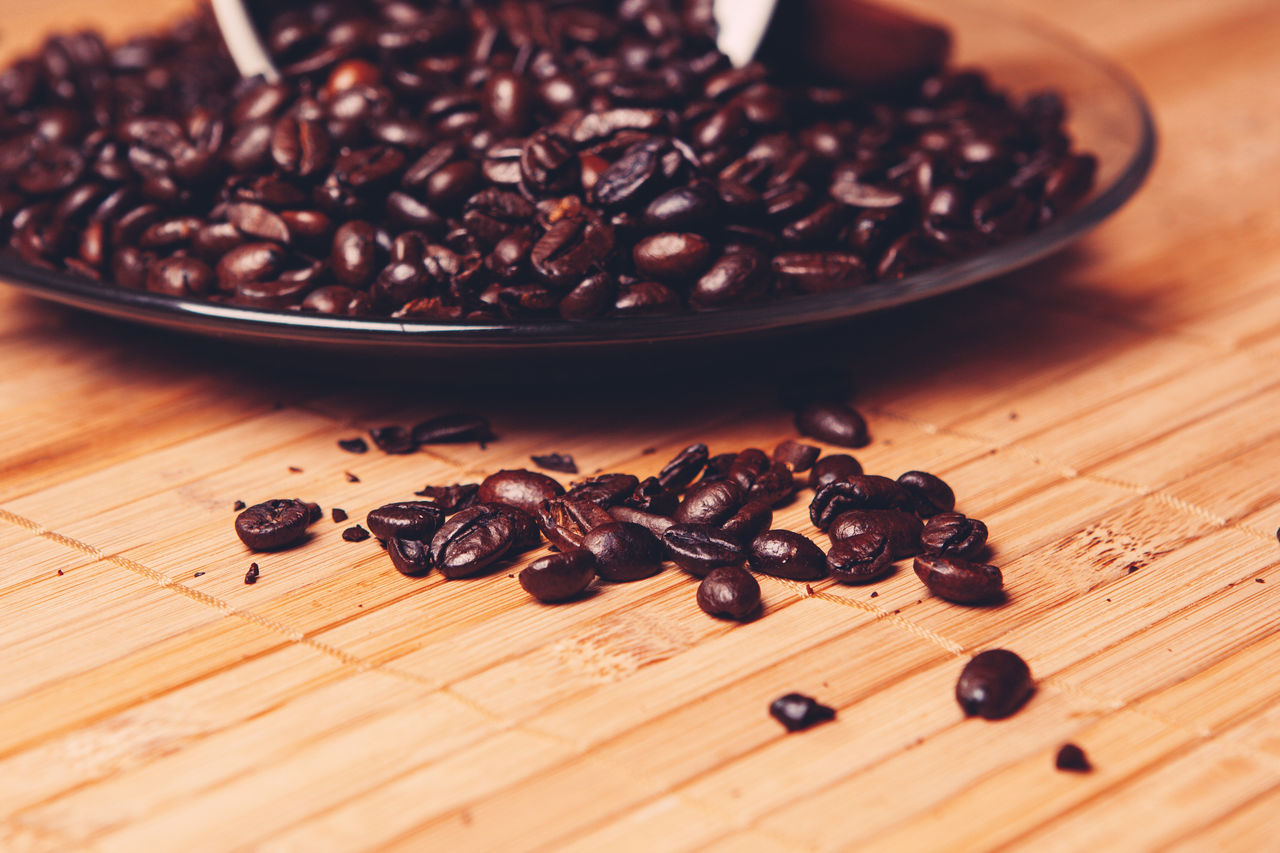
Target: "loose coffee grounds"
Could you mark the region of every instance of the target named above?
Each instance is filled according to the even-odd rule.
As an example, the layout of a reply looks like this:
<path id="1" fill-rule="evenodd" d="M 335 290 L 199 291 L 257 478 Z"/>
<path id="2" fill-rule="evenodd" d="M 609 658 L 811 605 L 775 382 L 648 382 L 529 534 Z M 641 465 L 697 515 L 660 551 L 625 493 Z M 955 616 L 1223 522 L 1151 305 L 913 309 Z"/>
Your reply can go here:
<path id="1" fill-rule="evenodd" d="M 1083 773 L 1091 772 L 1093 768 L 1086 754 L 1077 744 L 1068 743 L 1061 746 L 1055 757 L 1055 767 L 1059 770 Z"/>
<path id="2" fill-rule="evenodd" d="M 979 71 L 944 69 L 886 96 L 846 87 L 791 82 L 759 62 L 736 70 L 716 49 L 706 0 L 637 0 L 602 9 L 593 2 L 529 2 L 518 15 L 458 0 L 423 7 L 380 0 L 369 4 L 275 5 L 262 27 L 283 79 L 239 81 L 206 10 L 166 31 L 108 46 L 95 34 L 58 35 L 0 75 L 0 229 L 19 258 L 113 286 L 268 310 L 469 323 L 559 316 L 570 320 L 714 309 L 893 280 L 1025 235 L 1057 219 L 1090 191 L 1096 158 L 1072 150 L 1062 99 L 1048 91 L 1017 98 L 995 90 Z M 818 438 L 857 447 L 857 428 L 814 420 Z M 395 432 L 373 436 L 383 450 L 405 453 L 416 437 Z"/>

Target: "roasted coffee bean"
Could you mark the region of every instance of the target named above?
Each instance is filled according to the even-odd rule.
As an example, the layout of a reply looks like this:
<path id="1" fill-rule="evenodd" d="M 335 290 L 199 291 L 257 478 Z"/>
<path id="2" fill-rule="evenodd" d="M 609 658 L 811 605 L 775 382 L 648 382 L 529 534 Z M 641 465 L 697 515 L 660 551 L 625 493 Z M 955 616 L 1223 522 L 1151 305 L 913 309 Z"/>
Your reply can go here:
<path id="1" fill-rule="evenodd" d="M 470 507 L 476 502 L 479 490 L 479 484 L 455 484 L 448 486 L 427 486 L 413 494 L 426 498 L 443 512 L 446 516 Z"/>
<path id="2" fill-rule="evenodd" d="M 889 546 L 891 560 L 896 560 L 916 556 L 922 552 L 921 538 L 923 525 L 917 517 L 909 513 L 893 509 L 881 510 L 854 510 L 838 515 L 830 525 L 828 532 L 833 542 L 841 542 L 865 534 L 871 534 L 884 538 Z"/>
<path id="3" fill-rule="evenodd" d="M 518 577 L 519 583 L 531 596 L 544 603 L 558 603 L 571 600 L 582 594 L 595 578 L 595 559 L 590 551 L 580 548 L 566 550 L 540 558 L 521 571 Z"/>
<path id="4" fill-rule="evenodd" d="M 485 478 L 480 485 L 478 500 L 482 503 L 502 503 L 517 507 L 532 515 L 536 515 L 541 504 L 545 501 L 561 497 L 566 493 L 563 486 L 548 476 L 537 472 L 521 469 L 500 471 Z"/>
<path id="5" fill-rule="evenodd" d="M 510 72 L 498 72 L 491 75 L 486 84 L 483 97 L 484 111 L 486 119 L 495 132 L 504 136 L 521 135 L 526 129 L 532 116 L 534 101 L 534 93 L 531 83 L 523 76 Z"/>
<path id="6" fill-rule="evenodd" d="M 866 446 L 870 441 L 865 421 L 856 411 L 842 404 L 826 402 L 811 403 L 798 412 L 795 420 L 797 428 L 802 434 L 839 446 L 856 448 Z"/>
<path id="7" fill-rule="evenodd" d="M 681 283 L 695 279 L 705 270 L 711 259 L 712 244 L 700 235 L 689 233 L 661 233 L 643 239 L 635 246 L 633 257 L 636 268 L 642 275 L 666 282 Z"/>
<path id="8" fill-rule="evenodd" d="M 259 282 L 271 280 L 283 270 L 286 258 L 284 250 L 278 244 L 259 242 L 243 245 L 231 250 L 222 257 L 217 266 L 217 277 L 222 283 L 233 285 L 243 282 Z"/>
<path id="9" fill-rule="evenodd" d="M 655 230 L 670 231 L 694 231 L 706 228 L 708 222 L 714 221 L 721 208 L 720 196 L 707 184 L 697 184 L 687 187 L 681 187 L 666 192 L 656 198 L 646 207 L 643 219 L 644 225 Z"/>
<path id="10" fill-rule="evenodd" d="M 990 721 L 1010 716 L 1022 707 L 1034 691 L 1035 685 L 1029 668 L 1025 661 L 1014 652 L 1003 649 L 989 649 L 975 656 L 964 666 L 956 684 L 955 696 L 966 716 L 980 716 Z"/>
<path id="11" fill-rule="evenodd" d="M 780 443 L 774 450 L 773 457 L 774 462 L 788 465 L 791 470 L 798 473 L 811 469 L 820 456 L 821 449 L 816 446 L 803 444 L 789 439 Z"/>
<path id="12" fill-rule="evenodd" d="M 924 552 L 933 555 L 972 558 L 978 556 L 985 547 L 988 536 L 987 526 L 981 521 L 969 518 L 959 513 L 944 512 L 934 516 L 925 524 L 921 539 Z"/>
<path id="13" fill-rule="evenodd" d="M 310 507 L 302 501 L 290 499 L 277 499 L 251 506 L 239 513 L 235 522 L 236 533 L 247 547 L 255 551 L 274 551 L 291 547 L 303 539 L 312 520 Z"/>
<path id="14" fill-rule="evenodd" d="M 596 572 L 603 579 L 614 582 L 629 582 L 652 576 L 662 570 L 663 548 L 661 541 L 647 528 L 635 523 L 615 522 L 595 527 L 583 538 L 582 545 L 594 555 L 596 562 Z"/>
<path id="15" fill-rule="evenodd" d="M 545 500 L 538 507 L 535 517 L 540 530 L 552 544 L 562 549 L 578 548 L 582 546 L 583 537 L 596 527 L 614 522 L 614 518 L 603 508 L 591 501 L 566 498 Z"/>
<path id="16" fill-rule="evenodd" d="M 700 608 L 714 617 L 742 621 L 749 619 L 761 609 L 761 592 L 758 582 L 752 574 L 739 566 L 725 565 L 710 571 L 698 586 L 697 601 Z"/>
<path id="17" fill-rule="evenodd" d="M 637 524 L 648 530 L 659 538 L 675 523 L 670 517 L 623 504 L 611 507 L 607 510 L 615 520 L 620 522 Z"/>
<path id="18" fill-rule="evenodd" d="M 215 283 L 215 274 L 209 267 L 198 259 L 186 257 L 174 257 L 152 263 L 148 271 L 146 281 L 146 289 L 151 292 L 178 297 L 189 297 L 203 295 L 214 289 Z"/>
<path id="19" fill-rule="evenodd" d="M 535 516 L 509 504 L 502 503 L 477 504 L 475 505 L 493 509 L 507 516 L 513 527 L 513 541 L 508 556 L 514 557 L 540 547 L 543 540 Z"/>
<path id="20" fill-rule="evenodd" d="M 484 444 L 495 439 L 488 419 L 477 415 L 460 413 L 439 416 L 420 423 L 414 426 L 412 432 L 413 440 L 419 445 L 425 445 L 475 442 Z"/>
<path id="21" fill-rule="evenodd" d="M 771 460 L 763 451 L 756 448 L 749 448 L 738 453 L 728 470 L 728 478 L 739 485 L 744 492 L 750 489 L 756 481 L 771 466 Z"/>
<path id="22" fill-rule="evenodd" d="M 703 444 L 694 444 L 685 448 L 663 467 L 658 476 L 658 481 L 666 488 L 674 492 L 681 492 L 694 481 L 706 466 L 709 456 L 708 447 Z"/>
<path id="23" fill-rule="evenodd" d="M 751 542 L 748 558 L 752 569 L 757 572 L 787 579 L 804 581 L 822 579 L 826 574 L 826 556 L 813 541 L 794 531 L 774 529 L 761 534 Z"/>
<path id="24" fill-rule="evenodd" d="M 362 288 L 370 284 L 377 273 L 377 245 L 376 230 L 369 222 L 353 221 L 341 225 L 334 234 L 330 262 L 334 275 L 341 283 L 354 288 Z"/>
<path id="25" fill-rule="evenodd" d="M 388 554 L 394 567 L 402 574 L 409 577 L 422 577 L 429 573 L 433 565 L 432 558 L 432 552 L 428 544 L 421 541 L 408 539 L 391 539 L 386 542 Z"/>
<path id="26" fill-rule="evenodd" d="M 565 287 L 580 281 L 595 268 L 602 265 L 614 247 L 613 231 L 592 215 L 583 214 L 564 218 L 553 224 L 543 237 L 532 247 L 530 257 L 533 268 L 542 278 L 552 285 Z"/>
<path id="27" fill-rule="evenodd" d="M 542 455 L 534 455 L 530 457 L 534 464 L 543 469 L 563 473 L 578 474 L 578 467 L 572 455 L 557 453 Z"/>
<path id="28" fill-rule="evenodd" d="M 710 457 L 707 461 L 703 475 L 698 484 L 726 479 L 730 469 L 737 458 L 737 453 L 725 453 Z"/>
<path id="29" fill-rule="evenodd" d="M 859 474 L 835 481 L 818 489 L 810 505 L 810 519 L 816 527 L 825 531 L 840 514 L 855 510 L 881 510 L 896 509 L 910 511 L 912 507 L 911 498 L 904 488 L 894 481 L 877 475 Z"/>
<path id="30" fill-rule="evenodd" d="M 632 474 L 604 474 L 574 485 L 565 495 L 565 499 L 590 501 L 604 508 L 608 508 L 627 500 L 633 495 L 640 484 L 638 479 Z"/>
<path id="31" fill-rule="evenodd" d="M 916 574 L 932 593 L 947 600 L 963 604 L 981 604 L 999 601 L 1003 594 L 1003 579 L 1001 571 L 995 566 L 973 562 L 959 557 L 931 555 L 922 555 L 915 558 L 914 567 Z"/>
<path id="32" fill-rule="evenodd" d="M 743 248 L 723 255 L 697 280 L 690 298 L 691 304 L 696 308 L 713 308 L 743 303 L 760 296 L 767 290 L 772 278 L 767 258 L 762 252 L 751 248 Z"/>
<path id="33" fill-rule="evenodd" d="M 770 715 L 785 727 L 788 732 L 798 732 L 835 719 L 836 714 L 835 709 L 821 704 L 812 698 L 798 693 L 791 693 L 774 700 L 771 704 L 769 710 Z"/>
<path id="34" fill-rule="evenodd" d="M 334 524 L 346 521 L 349 517 L 346 511 L 336 507 L 331 510 L 331 517 Z"/>
<path id="35" fill-rule="evenodd" d="M 1055 769 L 1072 772 L 1087 773 L 1092 771 L 1092 766 L 1085 752 L 1076 744 L 1068 743 L 1062 745 L 1055 756 Z"/>
<path id="36" fill-rule="evenodd" d="M 515 524 L 510 516 L 495 507 L 481 504 L 456 513 L 444 524 L 431 540 L 430 551 L 432 561 L 447 578 L 454 579 L 478 575 L 508 555 L 516 541 L 517 533 Z"/>
<path id="37" fill-rule="evenodd" d="M 760 534 L 769 529 L 772 523 L 773 513 L 770 504 L 757 500 L 752 500 L 743 505 L 740 509 L 721 525 L 721 530 L 741 543 L 748 544 Z"/>
<path id="38" fill-rule="evenodd" d="M 389 454 L 407 454 L 415 452 L 418 446 L 413 440 L 408 430 L 400 426 L 393 425 L 372 429 L 368 432 L 374 444 L 382 451 Z"/>
<path id="39" fill-rule="evenodd" d="M 342 535 L 343 540 L 349 542 L 359 542 L 364 541 L 370 538 L 370 532 L 366 529 L 359 525 L 355 525 L 344 530 Z"/>
<path id="40" fill-rule="evenodd" d="M 955 507 L 955 498 L 953 490 L 941 479 L 929 473 L 917 471 L 909 471 L 900 476 L 897 482 L 905 488 L 912 498 L 915 512 L 924 519 L 941 513 L 948 513 Z"/>
<path id="41" fill-rule="evenodd" d="M 866 282 L 868 278 L 864 263 L 858 256 L 850 253 L 828 252 L 797 252 L 780 255 L 774 258 L 773 267 L 781 286 L 802 293 L 814 294 L 847 289 Z M 823 438 L 833 443 L 842 444 L 837 440 Z"/>
<path id="42" fill-rule="evenodd" d="M 891 571 L 894 558 L 889 541 L 885 536 L 872 532 L 853 535 L 833 544 L 827 555 L 827 565 L 832 577 L 838 581 L 848 584 L 863 584 L 879 579 Z"/>
<path id="43" fill-rule="evenodd" d="M 817 461 L 811 469 L 808 481 L 809 487 L 818 490 L 833 482 L 842 481 L 862 474 L 863 470 L 860 464 L 854 457 L 844 454 L 831 454 L 823 457 Z"/>
<path id="44" fill-rule="evenodd" d="M 674 524 L 663 533 L 662 537 L 668 559 L 695 576 L 704 577 L 713 569 L 723 566 L 741 566 L 746 558 L 746 550 L 740 540 L 712 525 L 700 524 Z"/>
<path id="45" fill-rule="evenodd" d="M 429 541 L 441 527 L 444 521 L 444 512 L 433 503 L 414 501 L 387 504 L 368 513 L 366 520 L 369 529 L 379 540 L 388 540 L 398 538 Z"/>
<path id="46" fill-rule="evenodd" d="M 747 501 L 745 491 L 737 484 L 729 479 L 709 482 L 703 482 L 689 489 L 673 515 L 677 522 L 719 525 L 724 523 L 738 511 Z"/>

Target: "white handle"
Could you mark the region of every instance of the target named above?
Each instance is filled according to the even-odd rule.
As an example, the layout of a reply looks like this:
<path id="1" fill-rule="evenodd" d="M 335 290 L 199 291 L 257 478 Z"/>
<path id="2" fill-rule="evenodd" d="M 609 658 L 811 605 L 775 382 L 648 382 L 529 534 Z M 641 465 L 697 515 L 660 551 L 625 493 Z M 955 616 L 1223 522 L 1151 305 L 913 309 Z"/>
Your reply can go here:
<path id="1" fill-rule="evenodd" d="M 212 7 L 221 33 L 235 64 L 243 77 L 250 78 L 260 75 L 269 81 L 276 81 L 279 75 L 264 47 L 242 0 L 212 0 Z"/>
<path id="2" fill-rule="evenodd" d="M 718 27 L 717 46 L 731 61 L 735 67 L 741 67 L 751 62 L 762 43 L 777 5 L 777 0 L 713 0 L 713 14 Z"/>

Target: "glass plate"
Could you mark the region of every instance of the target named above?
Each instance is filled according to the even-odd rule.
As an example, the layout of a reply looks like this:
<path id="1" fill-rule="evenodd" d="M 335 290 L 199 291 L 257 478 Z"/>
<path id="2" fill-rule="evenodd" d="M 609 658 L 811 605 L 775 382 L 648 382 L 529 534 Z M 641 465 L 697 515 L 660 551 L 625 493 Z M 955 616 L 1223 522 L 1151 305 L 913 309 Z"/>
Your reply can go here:
<path id="1" fill-rule="evenodd" d="M 1016 93 L 1052 87 L 1064 95 L 1070 111 L 1070 128 L 1078 148 L 1095 153 L 1099 160 L 1096 187 L 1077 209 L 1041 230 L 955 263 L 938 267 L 896 282 L 862 286 L 844 291 L 793 297 L 761 305 L 703 313 L 572 322 L 551 319 L 468 325 L 333 317 L 232 307 L 100 285 L 68 274 L 29 265 L 8 255 L 0 257 L 0 279 L 39 297 L 105 315 L 177 331 L 251 343 L 376 355 L 471 356 L 582 350 L 619 350 L 712 343 L 827 324 L 946 293 L 1011 271 L 1060 250 L 1105 220 L 1136 192 L 1150 169 L 1155 151 L 1155 130 L 1148 107 L 1135 83 L 1112 63 L 1044 24 L 952 0 L 912 0 L 901 5 L 951 26 L 956 40 L 956 64 L 981 66 L 997 85 Z"/>

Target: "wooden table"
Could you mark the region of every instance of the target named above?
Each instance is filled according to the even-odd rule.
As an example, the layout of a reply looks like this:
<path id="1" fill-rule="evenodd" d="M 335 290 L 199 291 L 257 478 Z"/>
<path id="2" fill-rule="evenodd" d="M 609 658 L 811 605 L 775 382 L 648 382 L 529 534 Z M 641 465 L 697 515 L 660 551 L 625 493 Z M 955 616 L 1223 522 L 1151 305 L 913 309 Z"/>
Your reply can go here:
<path id="1" fill-rule="evenodd" d="M 967 610 L 928 597 L 908 569 L 872 589 L 766 581 L 767 617 L 741 627 L 715 622 L 695 608 L 691 583 L 672 572 L 559 609 L 533 605 L 506 572 L 474 582 L 407 581 L 372 543 L 347 544 L 327 519 L 304 550 L 264 557 L 258 585 L 241 582 L 250 558 L 231 533 L 232 502 L 292 494 L 362 513 L 429 483 L 464 481 L 542 451 L 571 450 L 585 469 L 651 470 L 695 437 L 720 450 L 772 445 L 791 432 L 767 382 L 594 401 L 432 390 L 398 393 L 344 377 L 335 385 L 94 319 L 0 291 L 0 848 L 11 851 L 597 849 L 755 851 L 869 848 L 1275 849 L 1280 805 L 1280 475 L 1280 102 L 1280 9 L 1273 0 L 1018 1 L 1114 56 L 1137 75 L 1154 103 L 1164 142 L 1154 178 L 1134 203 L 1073 252 L 1014 277 L 852 328 L 849 352 L 876 441 L 860 456 L 871 471 L 935 470 L 955 485 L 964 510 L 988 520 L 1011 596 L 1003 608 Z M 490 413 L 503 437 L 487 449 L 448 448 L 407 458 L 344 455 L 334 441 L 366 427 L 464 407 Z M 964 721 L 950 695 L 964 657 L 987 646 L 1013 647 L 1031 662 L 1041 689 L 1024 711 L 1005 723 Z M 97 14 L 122 31 L 159 14 L 152 4 L 47 0 L 5 10 L 9 49 L 52 23 Z M 764 713 L 769 700 L 797 689 L 839 706 L 837 723 L 789 737 Z M 1055 772 L 1052 756 L 1064 741 L 1082 744 L 1098 769 L 1087 776 Z M 782 518 L 801 524 L 802 504 Z"/>

